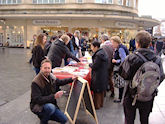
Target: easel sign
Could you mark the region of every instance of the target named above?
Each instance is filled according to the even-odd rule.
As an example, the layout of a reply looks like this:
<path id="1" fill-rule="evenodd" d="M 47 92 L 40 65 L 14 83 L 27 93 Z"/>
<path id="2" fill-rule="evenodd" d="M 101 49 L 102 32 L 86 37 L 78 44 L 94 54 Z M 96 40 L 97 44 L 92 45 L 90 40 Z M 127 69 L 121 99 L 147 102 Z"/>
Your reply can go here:
<path id="1" fill-rule="evenodd" d="M 87 82 L 84 90 L 83 99 L 83 100 L 86 113 L 92 117 L 93 117 L 96 122 L 96 124 L 98 124 L 98 123 L 95 107 L 93 101 L 92 95 L 91 94 L 90 87 L 88 83 Z"/>
<path id="2" fill-rule="evenodd" d="M 96 124 L 98 124 L 98 122 L 95 109 L 92 97 L 89 86 L 87 81 L 80 77 L 79 77 L 77 81 L 72 83 L 72 85 L 68 99 L 67 104 L 65 110 L 65 114 L 68 118 L 71 123 L 71 124 L 75 124 L 76 120 L 79 110 L 81 102 L 82 100 L 83 102 L 83 104 L 85 108 L 86 113 L 92 116 L 96 122 Z"/>

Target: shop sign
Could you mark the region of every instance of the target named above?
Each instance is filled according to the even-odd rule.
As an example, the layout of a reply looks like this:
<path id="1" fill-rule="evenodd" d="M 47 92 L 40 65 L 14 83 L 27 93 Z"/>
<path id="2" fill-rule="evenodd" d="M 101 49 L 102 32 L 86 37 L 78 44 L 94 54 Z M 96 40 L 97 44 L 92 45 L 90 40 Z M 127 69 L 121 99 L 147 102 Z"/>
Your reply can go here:
<path id="1" fill-rule="evenodd" d="M 116 27 L 121 28 L 136 28 L 136 25 L 132 23 L 124 22 L 116 22 L 115 25 Z"/>
<path id="2" fill-rule="evenodd" d="M 57 26 L 61 24 L 61 21 L 59 20 L 33 20 L 33 24 L 36 25 L 56 25 Z"/>

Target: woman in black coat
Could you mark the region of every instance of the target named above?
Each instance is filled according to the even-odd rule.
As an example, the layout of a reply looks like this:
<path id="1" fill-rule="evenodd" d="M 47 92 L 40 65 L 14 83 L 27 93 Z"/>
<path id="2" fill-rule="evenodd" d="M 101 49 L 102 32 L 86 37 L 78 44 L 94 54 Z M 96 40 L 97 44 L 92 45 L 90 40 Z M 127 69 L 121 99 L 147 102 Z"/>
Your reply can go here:
<path id="1" fill-rule="evenodd" d="M 104 95 L 105 92 L 107 88 L 108 82 L 108 59 L 106 55 L 106 54 L 102 48 L 100 48 L 100 43 L 98 41 L 94 41 L 93 43 L 92 41 L 91 48 L 94 53 L 92 57 L 92 59 L 93 63 L 89 65 L 92 69 L 92 73 L 91 88 L 92 92 L 93 90 L 94 96 L 94 104 L 96 109 L 100 109 L 98 108 L 103 107 Z"/>
<path id="2" fill-rule="evenodd" d="M 40 71 L 41 62 L 44 58 L 45 60 L 44 48 L 47 38 L 48 37 L 44 34 L 40 34 L 37 38 L 36 43 L 35 41 L 35 45 L 32 51 L 32 60 L 35 72 L 36 72 L 36 76 Z"/>

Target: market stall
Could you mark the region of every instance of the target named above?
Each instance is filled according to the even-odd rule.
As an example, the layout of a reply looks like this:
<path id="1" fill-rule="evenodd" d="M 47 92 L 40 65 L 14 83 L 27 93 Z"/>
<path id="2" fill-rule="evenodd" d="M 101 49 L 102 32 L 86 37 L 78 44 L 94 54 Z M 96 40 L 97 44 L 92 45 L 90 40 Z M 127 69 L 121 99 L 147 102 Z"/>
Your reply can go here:
<path id="1" fill-rule="evenodd" d="M 86 58 L 88 57 L 82 57 L 84 58 L 80 58 L 81 64 L 72 62 L 67 66 L 61 67 L 57 67 L 53 69 L 52 70 L 53 74 L 58 78 L 60 79 L 69 78 L 73 76 L 74 74 L 74 76 L 78 76 L 81 77 L 89 82 L 90 85 L 91 79 L 91 68 L 89 67 L 89 63 L 91 63 L 91 59 L 90 57 Z"/>

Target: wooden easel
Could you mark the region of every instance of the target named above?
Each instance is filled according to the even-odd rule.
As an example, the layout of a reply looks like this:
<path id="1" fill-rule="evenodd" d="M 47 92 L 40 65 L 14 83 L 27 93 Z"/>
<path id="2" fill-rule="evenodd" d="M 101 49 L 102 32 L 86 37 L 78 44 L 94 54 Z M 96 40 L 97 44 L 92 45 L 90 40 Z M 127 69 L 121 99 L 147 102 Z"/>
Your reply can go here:
<path id="1" fill-rule="evenodd" d="M 79 77 L 77 81 L 78 82 L 73 82 L 72 85 L 68 99 L 67 104 L 65 110 L 65 114 L 68 118 L 71 124 L 75 124 L 79 110 L 81 102 L 82 100 L 83 102 L 81 103 L 83 103 L 86 113 L 92 117 L 93 117 L 96 122 L 96 124 L 98 124 L 98 121 L 95 108 L 94 105 L 91 93 L 89 85 L 87 81 L 80 77 Z"/>

